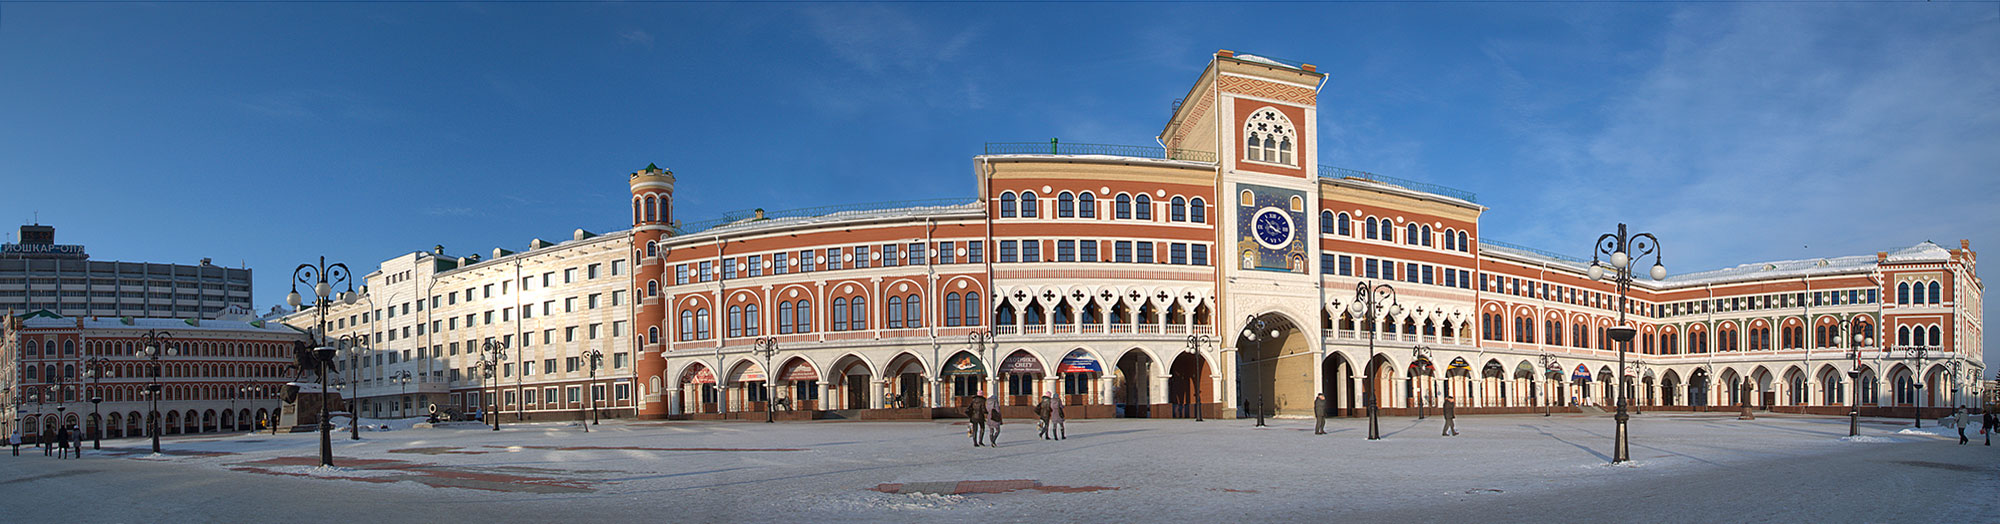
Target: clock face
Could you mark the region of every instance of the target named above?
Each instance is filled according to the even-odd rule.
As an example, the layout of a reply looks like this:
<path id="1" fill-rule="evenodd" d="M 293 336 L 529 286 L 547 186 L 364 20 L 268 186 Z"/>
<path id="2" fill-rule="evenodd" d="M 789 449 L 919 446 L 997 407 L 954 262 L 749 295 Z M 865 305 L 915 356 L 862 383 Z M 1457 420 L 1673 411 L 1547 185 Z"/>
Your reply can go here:
<path id="1" fill-rule="evenodd" d="M 1265 208 L 1260 210 L 1254 215 L 1253 222 L 1254 235 L 1258 243 L 1269 249 L 1283 249 L 1289 246 L 1294 230 L 1289 216 L 1282 211 L 1275 208 Z"/>

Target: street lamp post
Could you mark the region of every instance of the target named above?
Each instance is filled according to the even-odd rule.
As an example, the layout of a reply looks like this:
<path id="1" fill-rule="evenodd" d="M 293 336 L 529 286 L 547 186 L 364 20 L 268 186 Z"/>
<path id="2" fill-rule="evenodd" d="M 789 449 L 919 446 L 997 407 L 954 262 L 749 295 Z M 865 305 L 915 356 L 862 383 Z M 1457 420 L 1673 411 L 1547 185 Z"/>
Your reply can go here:
<path id="1" fill-rule="evenodd" d="M 408 407 L 407 394 L 407 386 L 410 381 L 412 376 L 408 370 L 399 370 L 398 372 L 387 377 L 391 380 L 398 382 L 401 389 L 401 393 L 397 400 L 397 414 L 398 418 L 408 417 L 407 411 Z"/>
<path id="2" fill-rule="evenodd" d="M 1864 318 L 1858 315 L 1849 318 L 1841 325 L 1854 342 L 1850 352 L 1851 364 L 1850 369 L 1847 373 L 1850 378 L 1849 384 L 1854 390 L 1852 396 L 1853 400 L 1850 404 L 1850 429 L 1849 436 L 1859 436 L 1858 427 L 1858 410 L 1861 400 L 1859 383 L 1860 371 L 1860 355 L 1863 348 L 1874 344 L 1873 338 L 1859 329 L 1871 325 L 1860 321 Z"/>
<path id="3" fill-rule="evenodd" d="M 342 263 L 328 264 L 322 255 L 317 264 L 301 264 L 295 268 L 291 290 L 287 297 L 287 303 L 295 308 L 305 303 L 304 298 L 299 292 L 299 286 L 303 283 L 312 294 L 312 302 L 316 317 L 316 330 L 311 334 L 315 345 L 313 352 L 317 364 L 320 383 L 319 398 L 319 422 L 321 466 L 333 466 L 330 431 L 330 404 L 327 400 L 327 375 L 337 354 L 336 349 L 326 346 L 327 320 L 327 310 L 335 299 L 350 305 L 356 300 L 349 269 Z M 334 294 L 334 286 L 346 286 L 345 290 L 338 295 Z"/>
<path id="4" fill-rule="evenodd" d="M 1257 344 L 1261 355 L 1263 333 L 1267 326 L 1266 322 L 1258 319 L 1254 315 L 1246 318 L 1246 326 L 1242 335 L 1248 340 Z M 1262 389 L 1257 383 L 1253 374 L 1249 383 L 1250 387 L 1256 392 L 1256 402 L 1253 408 L 1256 421 L 1254 427 L 1266 427 L 1264 417 L 1263 394 Z M 1258 366 L 1258 358 L 1244 358 L 1244 362 L 1253 370 Z"/>
<path id="5" fill-rule="evenodd" d="M 1631 396 L 1637 398 L 1637 401 L 1633 402 L 1634 414 L 1643 414 L 1643 405 L 1648 399 L 1649 395 L 1642 396 L 1637 394 L 1637 390 L 1643 388 L 1635 387 L 1644 383 L 1643 379 L 1650 368 L 1648 364 L 1644 359 L 1635 359 L 1633 363 L 1635 380 L 1628 380 L 1627 387 L 1636 390 Z"/>
<path id="6" fill-rule="evenodd" d="M 1928 352 L 1925 346 L 1914 346 L 1909 348 L 1909 354 L 1914 362 L 1911 373 L 1911 381 L 1914 391 L 1911 399 L 1913 408 L 1913 420 L 1915 428 L 1921 429 L 1921 405 L 1923 384 L 1919 371 Z"/>
<path id="7" fill-rule="evenodd" d="M 1364 391 L 1366 409 L 1369 420 L 1367 440 L 1379 440 L 1379 404 L 1380 392 L 1375 390 L 1380 386 L 1377 381 L 1374 340 L 1381 330 L 1377 315 L 1384 312 L 1390 317 L 1401 316 L 1403 309 L 1397 300 L 1394 288 L 1389 284 L 1374 284 L 1360 281 L 1357 285 L 1355 298 L 1348 306 L 1348 313 L 1363 317 L 1370 328 L 1367 333 L 1369 356 L 1366 378 L 1368 384 Z"/>
<path id="8" fill-rule="evenodd" d="M 1196 422 L 1203 422 L 1201 396 L 1199 392 L 1201 380 L 1191 378 L 1191 402 Z M 1190 351 L 1200 358 L 1202 354 L 1200 350 L 1203 346 L 1213 344 L 1212 338 L 1206 334 L 1196 334 L 1188 336 L 1187 343 Z"/>
<path id="9" fill-rule="evenodd" d="M 1540 374 L 1546 380 L 1552 373 L 1560 375 L 1559 364 L 1556 358 L 1551 355 L 1544 353 L 1540 355 L 1540 362 L 1542 366 Z M 1544 385 L 1542 387 L 1544 397 L 1541 401 L 1545 408 L 1545 417 L 1551 416 L 1555 395 L 1550 386 Z"/>
<path id="10" fill-rule="evenodd" d="M 103 370 L 104 365 L 111 361 L 107 358 L 100 356 L 89 359 L 85 362 L 86 367 L 85 376 L 92 379 L 93 385 L 90 401 L 93 406 L 94 430 L 92 434 L 94 450 L 101 450 L 101 440 L 104 429 L 104 421 L 101 415 L 101 404 L 103 400 L 101 388 L 101 380 L 105 378 L 112 378 L 116 376 L 115 372 Z"/>
<path id="11" fill-rule="evenodd" d="M 500 418 L 498 414 L 500 409 L 498 376 L 501 363 L 506 360 L 506 345 L 490 338 L 483 341 L 480 358 L 476 363 L 482 370 L 482 374 L 492 386 L 491 403 L 494 409 L 487 412 L 486 418 L 492 419 L 492 431 L 500 431 Z"/>
<path id="12" fill-rule="evenodd" d="M 351 440 L 359 440 L 359 411 L 360 385 L 359 381 L 358 358 L 368 340 L 368 334 L 348 334 L 340 336 L 338 347 L 341 351 L 347 353 L 349 365 L 343 378 L 344 382 L 355 390 L 351 392 L 355 399 L 346 403 L 350 416 Z"/>
<path id="13" fill-rule="evenodd" d="M 1429 347 L 1420 345 L 1412 348 L 1413 364 L 1421 364 L 1429 361 L 1431 350 Z M 1425 397 L 1428 391 L 1421 391 L 1419 392 L 1413 392 L 1412 396 L 1417 405 L 1419 421 L 1425 419 Z M 1415 367 L 1412 370 L 1412 382 L 1415 383 L 1414 376 Z M 1417 313 L 1421 316 L 1421 310 Z"/>
<path id="14" fill-rule="evenodd" d="M 1595 243 L 1592 261 L 1587 272 L 1590 278 L 1597 280 L 1609 277 L 1615 285 L 1619 299 L 1619 316 L 1616 326 L 1607 330 L 1610 337 L 1618 343 L 1619 379 L 1625 380 L 1625 355 L 1638 330 L 1626 324 L 1627 295 L 1634 278 L 1632 274 L 1633 264 L 1650 255 L 1655 261 L 1649 273 L 1653 280 L 1665 279 L 1666 271 L 1658 254 L 1658 239 L 1649 233 L 1627 234 L 1627 224 L 1619 223 L 1616 233 L 1602 234 Z M 1615 440 L 1613 464 L 1629 461 L 1627 426 L 1629 418 L 1625 388 L 1618 388 Z M 1599 262 L 1598 255 L 1608 255 L 1609 268 Z M 1606 269 L 1612 271 L 1607 276 Z"/>
<path id="15" fill-rule="evenodd" d="M 998 382 L 999 363 L 992 361 L 997 355 L 988 356 L 989 349 L 997 354 L 998 348 L 994 332 L 989 329 L 968 334 L 968 344 L 973 347 L 975 356 L 985 361 L 986 372 L 990 375 L 992 391 L 996 396 L 1001 392 Z"/>
<path id="16" fill-rule="evenodd" d="M 255 383 L 246 381 L 231 391 L 232 397 L 231 410 L 235 411 L 235 402 L 237 397 L 255 397 L 262 391 Z M 239 414 L 235 419 L 237 427 L 243 426 L 242 417 Z M 253 434 L 256 429 L 253 422 L 251 428 Z"/>
<path id="17" fill-rule="evenodd" d="M 762 355 L 765 361 L 765 378 L 764 382 L 767 423 L 774 423 L 775 411 L 773 389 L 773 385 L 777 377 L 775 370 L 771 367 L 773 355 L 778 351 L 779 343 L 775 337 L 766 337 L 755 340 L 753 351 Z"/>
<path id="18" fill-rule="evenodd" d="M 160 382 L 162 368 L 159 361 L 162 356 L 170 357 L 178 355 L 178 350 L 170 333 L 164 331 L 150 330 L 142 337 L 141 347 L 134 352 L 136 357 L 150 360 L 150 381 L 144 393 L 148 398 L 150 405 L 148 420 L 148 431 L 150 435 L 153 453 L 158 454 L 161 450 L 159 435 L 160 431 L 158 405 L 163 389 Z"/>
<path id="19" fill-rule="evenodd" d="M 596 404 L 595 382 L 596 372 L 602 360 L 602 352 L 596 349 L 591 349 L 581 355 L 588 365 L 590 378 L 585 387 L 585 392 L 587 401 L 586 406 L 591 419 L 587 424 L 581 420 L 583 413 L 580 413 L 580 425 L 584 426 L 584 431 L 589 432 L 589 425 L 596 424 L 598 419 Z"/>

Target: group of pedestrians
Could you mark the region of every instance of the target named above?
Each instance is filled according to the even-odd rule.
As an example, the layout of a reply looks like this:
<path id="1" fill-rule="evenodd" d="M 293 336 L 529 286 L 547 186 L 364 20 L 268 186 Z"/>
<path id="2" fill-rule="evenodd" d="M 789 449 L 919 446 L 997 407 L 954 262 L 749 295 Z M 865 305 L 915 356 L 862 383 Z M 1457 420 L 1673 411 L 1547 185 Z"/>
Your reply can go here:
<path id="1" fill-rule="evenodd" d="M 2000 417 L 1997 417 L 1992 409 L 1986 409 L 1982 415 L 1980 431 L 1985 440 L 1984 445 L 1991 446 L 1991 439 L 1996 424 L 2000 424 Z M 1968 423 L 1968 415 L 1966 407 L 1958 406 L 1954 416 L 1960 439 L 1959 445 L 1967 445 L 1969 440 L 1966 434 L 1966 430 Z"/>
<path id="2" fill-rule="evenodd" d="M 82 441 L 84 440 L 82 433 L 73 426 L 62 426 L 54 433 L 55 443 L 51 446 L 44 440 L 43 450 L 45 456 L 54 456 L 59 459 L 66 458 L 80 458 Z M 9 443 L 13 451 L 13 455 L 18 456 L 20 447 L 23 442 L 21 430 L 17 429 L 9 437 Z"/>
<path id="3" fill-rule="evenodd" d="M 1443 400 L 1442 415 L 1444 421 L 1442 436 L 1448 437 L 1460 435 L 1455 428 L 1455 398 L 1450 395 L 1446 395 Z M 1329 410 L 1328 402 L 1324 394 L 1317 394 L 1314 401 L 1315 435 L 1323 435 L 1327 433 L 1324 429 Z"/>
<path id="4" fill-rule="evenodd" d="M 990 402 L 982 393 L 971 397 L 966 405 L 969 426 L 968 433 L 975 447 L 985 446 L 996 447 L 1003 423 L 1002 404 L 997 399 Z M 1046 440 L 1059 440 L 1066 439 L 1065 415 L 1063 402 L 1052 393 L 1040 398 L 1034 409 L 1038 419 L 1039 436 Z"/>

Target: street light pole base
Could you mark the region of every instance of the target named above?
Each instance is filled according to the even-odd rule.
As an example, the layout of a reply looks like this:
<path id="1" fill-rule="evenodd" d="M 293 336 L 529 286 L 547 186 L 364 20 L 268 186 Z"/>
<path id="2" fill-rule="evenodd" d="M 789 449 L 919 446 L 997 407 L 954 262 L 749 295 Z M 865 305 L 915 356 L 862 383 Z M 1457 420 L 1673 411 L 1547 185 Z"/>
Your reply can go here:
<path id="1" fill-rule="evenodd" d="M 1378 419 L 1378 408 L 1372 406 L 1368 408 L 1368 440 L 1381 440 Z"/>
<path id="2" fill-rule="evenodd" d="M 1614 455 L 1612 463 L 1617 464 L 1630 461 L 1628 436 L 1627 429 L 1628 415 L 1621 406 L 1619 411 L 1614 417 L 1616 422 Z"/>

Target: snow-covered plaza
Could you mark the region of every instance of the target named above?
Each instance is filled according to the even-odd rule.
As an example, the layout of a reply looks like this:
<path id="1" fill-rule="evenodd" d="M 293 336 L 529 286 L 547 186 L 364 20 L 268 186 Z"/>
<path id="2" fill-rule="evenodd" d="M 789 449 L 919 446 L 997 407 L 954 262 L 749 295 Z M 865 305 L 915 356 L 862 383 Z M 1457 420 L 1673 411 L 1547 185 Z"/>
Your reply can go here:
<path id="1" fill-rule="evenodd" d="M 573 424 L 504 424 L 499 432 L 470 423 L 417 430 L 407 421 L 387 421 L 388 430 L 335 434 L 336 468 L 319 468 L 317 433 L 208 435 L 167 438 L 163 455 L 152 455 L 147 439 L 112 440 L 78 460 L 56 460 L 31 447 L 0 459 L 0 513 L 10 522 L 183 522 L 688 521 L 1128 521 L 1218 522 L 1275 520 L 1553 522 L 1990 522 L 2000 510 L 2000 448 L 1983 446 L 1975 428 L 1972 445 L 1959 446 L 1953 429 L 1910 430 L 1908 420 L 1864 419 L 1860 439 L 1847 439 L 1847 418 L 1762 414 L 1754 421 L 1737 421 L 1734 412 L 1640 414 L 1631 421 L 1633 463 L 1608 465 L 1613 425 L 1608 415 L 1460 417 L 1458 437 L 1440 438 L 1441 419 L 1383 418 L 1383 441 L 1366 441 L 1366 419 L 1330 419 L 1327 435 L 1312 435 L 1311 420 L 1273 419 L 1269 428 L 1253 428 L 1250 420 L 1074 420 L 1067 441 L 1041 440 L 1032 421 L 1006 423 L 998 448 L 972 448 L 962 421 L 793 423 L 605 421 L 587 433 Z"/>

